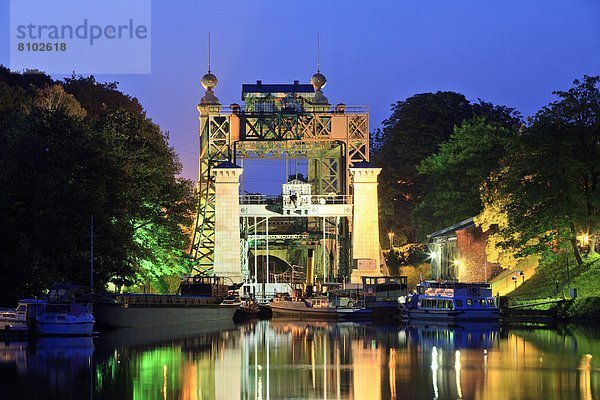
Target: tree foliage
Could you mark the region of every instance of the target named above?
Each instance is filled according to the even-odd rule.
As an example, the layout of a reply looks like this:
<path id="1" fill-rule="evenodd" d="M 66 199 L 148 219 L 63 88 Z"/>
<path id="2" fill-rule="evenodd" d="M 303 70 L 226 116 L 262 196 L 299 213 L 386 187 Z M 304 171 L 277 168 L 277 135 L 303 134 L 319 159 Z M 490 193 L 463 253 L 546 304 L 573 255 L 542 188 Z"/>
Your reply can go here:
<path id="1" fill-rule="evenodd" d="M 535 115 L 525 133 L 521 135 L 518 142 L 501 163 L 501 167 L 483 187 L 483 200 L 487 203 L 498 203 L 509 221 L 502 231 L 504 246 L 519 249 L 520 254 L 542 253 L 555 250 L 564 246 L 570 246 L 580 266 L 582 262 L 578 249 L 577 236 L 586 233 L 592 239 L 591 250 L 598 230 L 598 212 L 600 204 L 600 113 L 600 77 L 585 76 L 582 81 L 575 80 L 572 89 L 555 92 L 559 99 L 545 107 Z"/>
<path id="2" fill-rule="evenodd" d="M 415 208 L 414 214 L 415 220 L 421 227 L 431 232 L 478 214 L 483 210 L 480 195 L 480 187 L 483 182 L 498 165 L 499 159 L 504 156 L 515 137 L 516 131 L 515 124 L 511 123 L 508 127 L 497 123 L 490 123 L 485 116 L 476 116 L 456 127 L 449 140 L 439 145 L 438 152 L 424 159 L 417 168 L 418 172 L 425 177 L 424 190 L 421 201 Z"/>
<path id="3" fill-rule="evenodd" d="M 2 67 L 0 74 L 0 206 L 2 218 L 0 229 L 3 244 L 0 248 L 0 265 L 4 274 L 0 284 L 0 300 L 4 303 L 23 296 L 36 295 L 56 282 L 66 281 L 81 284 L 89 284 L 90 235 L 90 220 L 93 215 L 95 228 L 94 279 L 96 288 L 102 288 L 109 280 L 118 285 L 133 284 L 143 279 L 156 280 L 159 275 L 181 272 L 185 260 L 182 251 L 187 247 L 188 239 L 182 228 L 189 225 L 193 201 L 191 182 L 176 177 L 182 167 L 173 149 L 168 146 L 168 136 L 146 117 L 138 102 L 118 92 L 115 85 L 99 84 L 92 78 L 71 78 L 64 82 L 54 82 L 46 76 L 12 74 Z"/>
<path id="4" fill-rule="evenodd" d="M 460 126 L 463 121 L 478 115 L 486 116 L 488 123 L 501 126 L 520 126 L 520 118 L 514 110 L 503 106 L 498 106 L 482 101 L 472 104 L 461 94 L 452 92 L 421 93 L 392 105 L 392 115 L 383 122 L 383 128 L 375 133 L 373 139 L 373 162 L 383 168 L 379 181 L 380 209 L 380 219 L 382 232 L 393 231 L 398 236 L 402 235 L 409 241 L 414 241 L 427 232 L 414 222 L 412 216 L 415 208 L 422 200 L 427 180 L 426 175 L 420 175 L 417 168 L 422 161 L 438 151 L 439 145 L 449 140 L 456 126 Z"/>

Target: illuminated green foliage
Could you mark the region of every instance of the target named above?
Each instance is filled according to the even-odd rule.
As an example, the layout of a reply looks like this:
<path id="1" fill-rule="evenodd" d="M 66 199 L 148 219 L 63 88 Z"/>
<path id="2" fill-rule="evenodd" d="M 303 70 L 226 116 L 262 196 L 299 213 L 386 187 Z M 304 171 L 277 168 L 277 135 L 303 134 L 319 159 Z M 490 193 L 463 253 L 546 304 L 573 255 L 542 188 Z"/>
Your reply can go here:
<path id="1" fill-rule="evenodd" d="M 191 182 L 177 177 L 181 169 L 181 165 L 173 149 L 168 145 L 168 136 L 146 116 L 136 100 L 119 92 L 114 84 L 100 84 L 93 79 L 72 77 L 65 82 L 54 82 L 44 75 L 14 74 L 0 67 L 0 206 L 0 233 L 3 243 L 0 247 L 0 265 L 4 276 L 0 283 L 0 304 L 11 304 L 18 298 L 38 294 L 56 282 L 64 281 L 85 285 L 89 284 L 90 239 L 90 219 L 93 214 L 95 235 L 94 280 L 97 290 L 112 280 L 117 286 L 137 284 L 141 277 L 159 286 L 160 276 L 178 274 L 185 265 L 183 253 L 189 243 L 183 227 L 189 226 L 194 202 Z"/>

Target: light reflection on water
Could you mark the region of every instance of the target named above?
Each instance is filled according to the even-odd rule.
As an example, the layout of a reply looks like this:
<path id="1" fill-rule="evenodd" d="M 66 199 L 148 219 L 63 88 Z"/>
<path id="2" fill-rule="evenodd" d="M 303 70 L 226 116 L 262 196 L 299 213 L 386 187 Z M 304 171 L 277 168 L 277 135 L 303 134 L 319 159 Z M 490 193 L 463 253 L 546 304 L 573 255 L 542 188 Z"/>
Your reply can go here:
<path id="1" fill-rule="evenodd" d="M 0 398 L 87 399 L 337 399 L 600 399 L 600 329 L 575 326 L 553 328 L 527 327 L 502 328 L 492 325 L 473 325 L 454 327 L 423 325 L 383 325 L 356 323 L 301 322 L 276 319 L 272 321 L 258 321 L 236 326 L 231 323 L 215 326 L 113 331 L 97 338 L 45 339 L 0 343 Z"/>

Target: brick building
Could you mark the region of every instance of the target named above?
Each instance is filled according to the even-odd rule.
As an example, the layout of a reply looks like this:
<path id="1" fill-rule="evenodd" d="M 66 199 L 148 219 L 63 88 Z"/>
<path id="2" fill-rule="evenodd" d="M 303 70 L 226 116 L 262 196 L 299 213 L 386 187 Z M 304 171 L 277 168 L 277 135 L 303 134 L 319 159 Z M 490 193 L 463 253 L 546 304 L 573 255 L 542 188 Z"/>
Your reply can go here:
<path id="1" fill-rule="evenodd" d="M 487 262 L 486 246 L 490 231 L 484 232 L 474 224 L 473 217 L 455 224 L 428 235 L 430 256 L 432 267 L 432 279 L 457 280 L 463 282 L 480 282 L 489 281 L 501 271 L 499 264 Z"/>

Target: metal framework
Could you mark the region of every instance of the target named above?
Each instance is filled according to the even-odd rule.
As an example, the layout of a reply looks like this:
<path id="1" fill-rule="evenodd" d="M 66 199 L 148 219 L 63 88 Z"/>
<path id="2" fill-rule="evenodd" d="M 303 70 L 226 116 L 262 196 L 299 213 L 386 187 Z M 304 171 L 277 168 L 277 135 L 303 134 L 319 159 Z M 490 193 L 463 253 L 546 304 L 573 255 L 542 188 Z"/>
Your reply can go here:
<path id="1" fill-rule="evenodd" d="M 270 112 L 244 112 L 240 106 L 224 107 L 217 105 L 201 105 L 197 106 L 200 114 L 200 145 L 198 191 L 198 207 L 192 244 L 191 255 L 195 262 L 195 272 L 207 272 L 211 270 L 214 262 L 215 228 L 215 184 L 211 169 L 224 161 L 235 162 L 237 157 L 245 157 L 252 154 L 258 157 L 292 158 L 301 156 L 309 159 L 309 182 L 313 184 L 317 194 L 350 194 L 349 167 L 358 162 L 369 161 L 369 144 L 368 113 L 365 108 L 352 108 L 324 110 L 322 106 L 316 111 L 303 110 L 296 112 L 271 110 Z"/>

